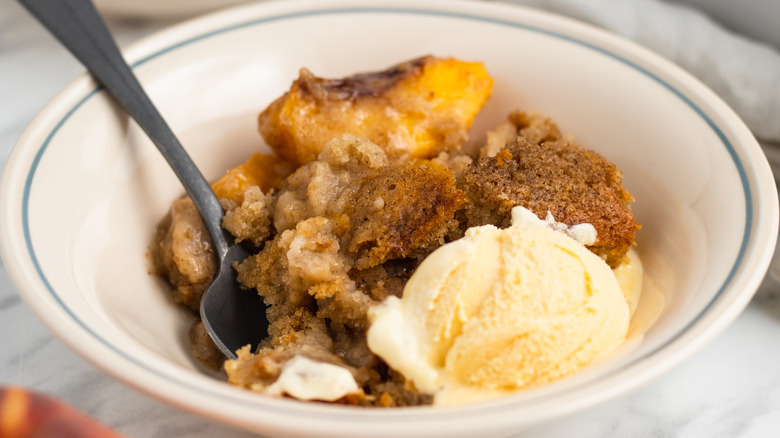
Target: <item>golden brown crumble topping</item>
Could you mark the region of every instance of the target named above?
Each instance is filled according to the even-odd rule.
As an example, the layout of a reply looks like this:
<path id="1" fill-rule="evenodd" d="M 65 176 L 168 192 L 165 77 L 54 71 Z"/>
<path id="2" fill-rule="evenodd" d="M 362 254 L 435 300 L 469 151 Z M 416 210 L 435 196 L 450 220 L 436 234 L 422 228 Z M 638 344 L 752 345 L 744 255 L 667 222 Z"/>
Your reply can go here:
<path id="1" fill-rule="evenodd" d="M 591 223 L 597 231 L 597 242 L 588 249 L 604 258 L 611 267 L 619 266 L 635 238 L 635 231 L 639 228 L 629 207 L 634 198 L 622 186 L 622 173 L 611 163 L 598 154 L 562 139 L 555 129 L 544 129 L 545 122 L 541 122 L 542 127 L 521 125 L 518 137 L 493 156 L 481 158 L 461 174 L 458 186 L 467 193 L 468 201 L 465 210 L 467 227 L 490 224 L 505 228 L 511 224 L 511 208 L 520 205 L 532 211 L 542 219 L 549 210 L 557 221 L 570 225 L 585 223 Z M 529 120 L 515 114 L 514 120 Z M 538 141 L 532 142 L 525 134 Z"/>

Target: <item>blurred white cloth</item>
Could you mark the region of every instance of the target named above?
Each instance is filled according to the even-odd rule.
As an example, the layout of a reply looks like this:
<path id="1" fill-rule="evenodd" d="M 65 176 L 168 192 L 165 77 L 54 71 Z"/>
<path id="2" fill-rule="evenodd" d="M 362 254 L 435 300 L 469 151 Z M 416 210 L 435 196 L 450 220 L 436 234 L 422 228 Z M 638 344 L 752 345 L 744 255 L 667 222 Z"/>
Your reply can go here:
<path id="1" fill-rule="evenodd" d="M 596 25 L 632 40 L 650 49 L 681 66 L 706 84 L 732 107 L 740 116 L 758 139 L 780 144 L 780 51 L 770 45 L 754 41 L 725 29 L 701 12 L 690 7 L 666 3 L 656 0 L 505 0 L 509 3 L 530 6 L 567 16 Z"/>

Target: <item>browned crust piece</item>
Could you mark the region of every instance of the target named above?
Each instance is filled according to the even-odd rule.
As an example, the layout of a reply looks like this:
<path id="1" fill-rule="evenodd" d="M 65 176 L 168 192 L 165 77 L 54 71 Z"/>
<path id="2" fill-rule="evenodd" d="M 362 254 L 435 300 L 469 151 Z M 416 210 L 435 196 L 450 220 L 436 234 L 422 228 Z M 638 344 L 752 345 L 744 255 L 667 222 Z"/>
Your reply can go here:
<path id="1" fill-rule="evenodd" d="M 453 219 L 455 213 L 465 201 L 465 195 L 455 187 L 455 180 L 449 169 L 416 164 L 382 167 L 366 178 L 354 202 L 354 211 L 350 214 L 352 227 L 346 249 L 357 256 L 356 268 L 363 269 L 378 265 L 392 259 L 423 256 L 444 243 L 444 236 L 458 224 Z"/>
<path id="2" fill-rule="evenodd" d="M 482 158 L 465 170 L 459 179 L 459 184 L 469 199 L 465 214 L 469 226 L 492 224 L 503 228 L 511 225 L 511 209 L 515 206 L 524 206 L 543 219 L 549 210 L 556 220 L 570 225 L 585 223 L 591 223 L 597 231 L 597 242 L 588 249 L 606 260 L 611 267 L 619 265 L 635 239 L 635 231 L 639 228 L 628 205 L 634 199 L 622 186 L 622 173 L 610 162 L 597 153 L 565 141 L 545 141 L 540 144 L 532 142 L 523 137 L 519 137 L 494 157 Z"/>
<path id="3" fill-rule="evenodd" d="M 171 294 L 175 302 L 198 312 L 202 295 L 210 284 L 216 272 L 216 265 L 211 248 L 210 239 L 197 211 L 189 198 L 185 197 L 174 201 L 170 211 L 158 226 L 151 250 L 155 272 L 166 278 L 173 287 Z"/>
<path id="4" fill-rule="evenodd" d="M 519 135 L 534 143 L 541 143 L 545 141 L 557 141 L 565 139 L 557 125 L 549 118 L 537 113 L 532 113 L 520 111 L 513 111 L 508 117 L 509 121 L 517 128 Z"/>
<path id="5" fill-rule="evenodd" d="M 391 295 L 401 298 L 406 283 L 420 263 L 420 259 L 407 259 L 399 259 L 389 260 L 380 265 L 365 269 L 351 269 L 348 274 L 351 280 L 355 282 L 356 287 L 368 295 L 375 301 L 380 302 Z"/>

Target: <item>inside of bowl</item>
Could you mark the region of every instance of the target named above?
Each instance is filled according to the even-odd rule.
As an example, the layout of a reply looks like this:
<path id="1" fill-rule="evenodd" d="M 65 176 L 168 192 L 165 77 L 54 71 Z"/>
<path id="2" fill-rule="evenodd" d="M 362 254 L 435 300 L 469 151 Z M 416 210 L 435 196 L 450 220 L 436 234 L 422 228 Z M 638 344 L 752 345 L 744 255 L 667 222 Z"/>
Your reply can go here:
<path id="1" fill-rule="evenodd" d="M 235 44 L 240 41 L 268 41 L 291 24 L 279 21 L 213 34 L 149 57 L 136 69 L 152 97 L 208 178 L 216 178 L 229 168 L 244 161 L 251 153 L 266 150 L 255 128 L 255 115 L 288 88 L 300 67 L 308 67 L 316 74 L 333 76 L 374 69 L 428 53 L 483 61 L 496 80 L 493 96 L 474 126 L 476 137 L 516 108 L 546 113 L 581 144 L 602 153 L 623 171 L 625 185 L 635 197 L 634 211 L 642 227 L 636 239 L 645 270 L 644 292 L 630 330 L 637 342 L 614 358 L 614 364 L 625 364 L 670 342 L 690 325 L 720 293 L 742 243 L 746 217 L 743 183 L 725 143 L 695 104 L 683 99 L 663 77 L 642 69 L 622 57 L 588 49 L 578 42 L 526 28 L 490 29 L 502 46 L 477 44 L 458 28 L 458 21 L 424 17 L 430 38 L 408 42 L 402 28 L 418 25 L 419 16 L 370 18 L 357 24 L 366 30 L 396 26 L 397 38 L 381 47 L 356 45 L 353 32 L 342 31 L 334 16 L 332 39 L 344 43 L 314 50 L 309 43 L 316 33 L 306 27 L 305 15 L 296 26 L 298 33 L 280 44 Z M 186 350 L 186 332 L 194 316 L 171 303 L 165 283 L 149 273 L 148 250 L 156 225 L 183 190 L 153 146 L 101 91 L 83 100 L 57 130 L 37 165 L 29 198 L 30 235 L 36 256 L 53 292 L 68 312 L 108 345 L 139 361 L 162 363 L 195 375 L 199 369 Z M 467 34 L 488 30 L 489 23 L 473 22 Z"/>

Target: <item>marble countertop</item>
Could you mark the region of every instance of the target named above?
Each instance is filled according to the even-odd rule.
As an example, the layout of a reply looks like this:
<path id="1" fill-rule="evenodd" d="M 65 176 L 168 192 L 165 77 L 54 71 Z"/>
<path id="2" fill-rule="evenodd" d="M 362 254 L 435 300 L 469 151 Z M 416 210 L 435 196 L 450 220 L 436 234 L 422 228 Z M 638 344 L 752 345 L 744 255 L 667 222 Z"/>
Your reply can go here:
<path id="1" fill-rule="evenodd" d="M 690 359 L 641 389 L 602 405 L 517 436 L 550 437 L 567 436 L 590 437 L 740 437 L 745 438 L 777 436 L 780 429 L 780 285 L 766 280 L 762 289 L 739 318 L 723 333 Z M 52 335 L 20 300 L 4 268 L 0 268 L 0 385 L 20 385 L 60 398 L 99 421 L 131 437 L 239 437 L 252 435 L 176 409 L 140 393 L 109 377 L 74 354 Z M 0 0 L 0 167 L 4 166 L 14 142 L 42 107 L 84 69 L 12 0 Z M 171 23 L 122 22 L 112 21 L 110 25 L 122 46 Z"/>

